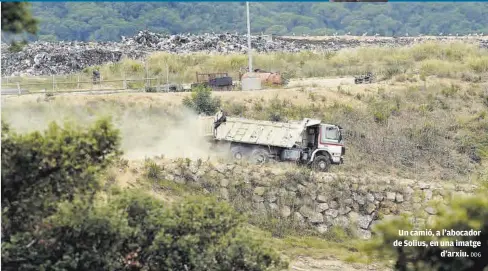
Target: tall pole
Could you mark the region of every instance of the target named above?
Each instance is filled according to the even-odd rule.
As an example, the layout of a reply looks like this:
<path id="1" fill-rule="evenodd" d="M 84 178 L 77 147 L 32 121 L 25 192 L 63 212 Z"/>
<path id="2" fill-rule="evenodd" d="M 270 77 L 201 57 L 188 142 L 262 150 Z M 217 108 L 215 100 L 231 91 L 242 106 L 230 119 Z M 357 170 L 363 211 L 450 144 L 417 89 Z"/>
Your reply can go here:
<path id="1" fill-rule="evenodd" d="M 251 39 L 250 22 L 250 17 L 249 6 L 249 2 L 246 2 L 247 14 L 247 22 L 248 40 L 248 48 L 249 66 L 249 72 L 252 72 L 252 57 L 251 50 L 252 52 L 251 45 Z"/>

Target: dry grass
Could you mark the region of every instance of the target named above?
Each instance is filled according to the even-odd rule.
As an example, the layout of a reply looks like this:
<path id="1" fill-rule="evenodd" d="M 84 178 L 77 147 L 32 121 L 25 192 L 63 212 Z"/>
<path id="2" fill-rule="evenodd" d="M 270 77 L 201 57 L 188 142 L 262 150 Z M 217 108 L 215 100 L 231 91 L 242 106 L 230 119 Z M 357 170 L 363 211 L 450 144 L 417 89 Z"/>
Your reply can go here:
<path id="1" fill-rule="evenodd" d="M 292 77 L 299 78 L 352 75 L 371 71 L 386 77 L 405 72 L 413 73 L 423 69 L 430 74 L 449 76 L 457 76 L 464 71 L 479 73 L 485 73 L 488 54 L 487 50 L 482 50 L 471 44 L 457 42 L 445 44 L 430 42 L 407 48 L 364 48 L 343 50 L 335 53 L 314 53 L 310 52 L 258 54 L 254 55 L 254 65 L 265 70 L 278 71 L 288 74 Z M 168 74 L 172 82 L 187 83 L 194 81 L 196 72 L 227 72 L 237 79 L 239 68 L 247 66 L 247 57 L 243 55 L 210 55 L 206 54 L 176 55 L 165 53 L 155 53 L 148 58 L 147 65 L 149 77 L 160 77 L 163 82 Z M 102 66 L 101 72 L 107 78 L 115 78 L 141 76 L 145 74 L 145 65 L 141 62 L 130 60 L 125 60 L 119 63 Z"/>

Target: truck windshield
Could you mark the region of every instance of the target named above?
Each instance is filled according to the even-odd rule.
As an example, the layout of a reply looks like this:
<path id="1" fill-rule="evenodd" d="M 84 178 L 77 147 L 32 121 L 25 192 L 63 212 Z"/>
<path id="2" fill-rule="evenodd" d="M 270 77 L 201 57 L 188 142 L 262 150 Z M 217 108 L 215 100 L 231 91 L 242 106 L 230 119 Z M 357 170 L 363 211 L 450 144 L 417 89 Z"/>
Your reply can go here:
<path id="1" fill-rule="evenodd" d="M 322 130 L 321 137 L 322 135 L 322 140 L 332 140 L 336 141 L 340 139 L 340 132 L 338 128 L 337 127 L 329 126 L 322 126 Z"/>

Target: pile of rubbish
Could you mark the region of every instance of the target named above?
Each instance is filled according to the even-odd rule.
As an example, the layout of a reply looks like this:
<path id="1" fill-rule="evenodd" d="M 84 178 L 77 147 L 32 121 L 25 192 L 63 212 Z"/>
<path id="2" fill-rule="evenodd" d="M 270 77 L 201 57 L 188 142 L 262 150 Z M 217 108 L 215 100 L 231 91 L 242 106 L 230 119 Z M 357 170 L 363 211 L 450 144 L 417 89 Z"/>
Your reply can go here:
<path id="1" fill-rule="evenodd" d="M 213 54 L 218 53 L 224 54 L 229 53 L 247 53 L 247 35 L 226 33 L 222 34 L 208 34 L 197 35 L 193 34 L 167 35 L 145 31 L 141 31 L 132 37 L 122 37 L 121 42 L 36 42 L 28 44 L 19 52 L 10 52 L 8 44 L 2 44 L 1 50 L 2 76 L 68 74 L 80 71 L 87 67 L 112 62 L 116 62 L 125 57 L 133 59 L 142 59 L 149 53 L 156 51 L 161 51 L 178 54 L 184 54 L 198 52 Z M 347 48 L 353 48 L 363 46 L 387 46 L 391 47 L 415 44 L 429 39 L 442 40 L 462 39 L 464 37 L 456 37 L 408 38 L 359 37 L 341 36 L 315 39 L 304 37 L 274 37 L 261 35 L 252 37 L 251 41 L 253 50 L 257 52 L 289 52 L 312 51 L 335 51 Z M 488 49 L 488 39 L 476 39 L 480 46 Z"/>
<path id="2" fill-rule="evenodd" d="M 146 31 L 142 31 L 131 38 L 122 37 L 122 42 L 128 45 L 141 45 L 155 50 L 181 54 L 195 52 L 220 53 L 247 53 L 247 36 L 245 35 L 227 33 L 223 34 L 211 34 L 207 33 L 202 35 L 187 34 L 181 35 L 162 35 Z M 251 45 L 254 51 L 261 52 L 274 52 L 278 51 L 285 52 L 296 52 L 306 50 L 319 50 L 324 48 L 305 43 L 297 44 L 298 43 L 282 40 L 274 40 L 269 36 L 251 36 Z"/>
<path id="3" fill-rule="evenodd" d="M 2 44 L 1 50 L 2 54 L 1 58 L 2 68 L 1 72 L 3 76 L 34 75 L 57 75 L 68 74 L 80 71 L 87 67 L 121 60 L 123 56 L 136 59 L 144 57 L 145 53 L 142 50 L 123 47 L 116 43 L 96 43 L 74 42 L 60 42 L 56 43 L 40 42 L 27 44 L 20 52 L 11 52 L 8 45 Z"/>

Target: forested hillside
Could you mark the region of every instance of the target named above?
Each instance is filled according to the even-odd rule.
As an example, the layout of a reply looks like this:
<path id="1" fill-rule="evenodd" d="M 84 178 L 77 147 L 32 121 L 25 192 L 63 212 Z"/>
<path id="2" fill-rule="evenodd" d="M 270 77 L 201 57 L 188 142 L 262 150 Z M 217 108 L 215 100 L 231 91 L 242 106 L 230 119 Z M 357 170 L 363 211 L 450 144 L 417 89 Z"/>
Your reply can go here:
<path id="1" fill-rule="evenodd" d="M 337 33 L 342 34 L 361 35 L 366 32 L 370 35 L 377 34 L 391 36 L 399 36 L 424 34 L 439 35 L 481 33 L 488 33 L 488 4 L 484 3 L 385 3 L 376 4 L 366 3 L 251 3 L 252 31 L 270 33 L 281 35 L 288 34 L 311 34 L 320 35 Z M 146 29 L 157 32 L 174 33 L 190 32 L 194 33 L 211 32 L 244 32 L 246 28 L 245 3 L 194 3 L 179 2 L 175 3 L 109 2 L 101 3 L 89 2 L 83 3 L 71 2 L 33 3 L 33 13 L 40 21 L 39 40 L 49 40 L 114 41 L 119 40 L 121 35 L 132 36 L 139 30 Z"/>

